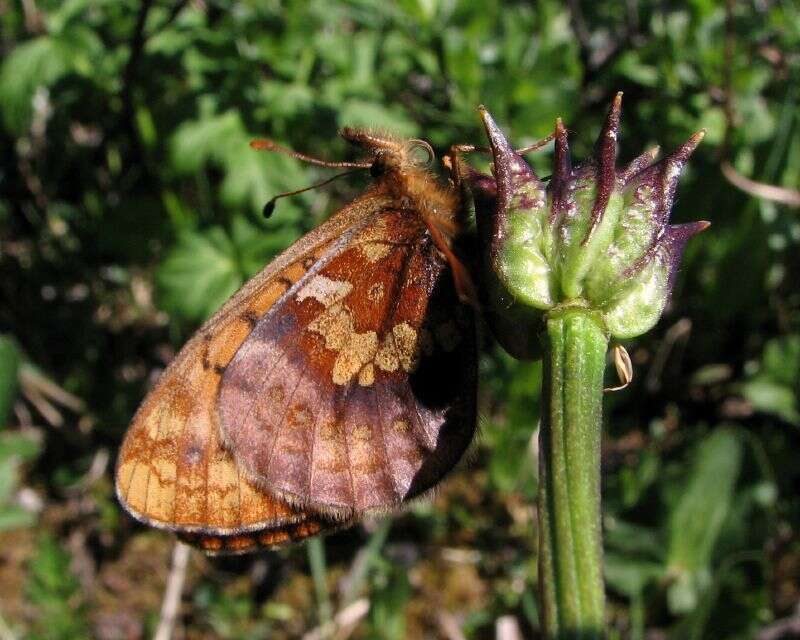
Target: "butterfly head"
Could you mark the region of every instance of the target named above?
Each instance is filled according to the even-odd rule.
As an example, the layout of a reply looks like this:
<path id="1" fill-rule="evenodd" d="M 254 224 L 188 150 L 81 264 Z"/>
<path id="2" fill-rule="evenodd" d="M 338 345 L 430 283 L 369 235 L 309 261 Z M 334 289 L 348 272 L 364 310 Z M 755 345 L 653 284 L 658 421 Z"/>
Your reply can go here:
<path id="1" fill-rule="evenodd" d="M 386 176 L 398 175 L 404 172 L 425 170 L 435 161 L 435 154 L 430 144 L 424 140 L 416 139 L 404 139 L 385 134 L 379 134 L 366 130 L 347 127 L 341 131 L 341 135 L 345 140 L 367 152 L 370 157 L 370 173 L 373 178 L 380 179 Z"/>
<path id="2" fill-rule="evenodd" d="M 477 306 L 477 295 L 467 270 L 454 251 L 453 245 L 456 237 L 462 229 L 464 209 L 460 189 L 455 188 L 453 180 L 444 184 L 432 169 L 436 156 L 430 144 L 422 139 L 405 139 L 354 128 L 345 128 L 340 132 L 344 139 L 367 152 L 371 158 L 370 175 L 376 180 L 376 188 L 390 196 L 393 206 L 419 218 L 428 228 L 431 239 L 442 256 L 449 264 L 456 282 L 456 289 L 461 300 Z M 452 167 L 443 162 L 444 167 L 452 172 Z"/>

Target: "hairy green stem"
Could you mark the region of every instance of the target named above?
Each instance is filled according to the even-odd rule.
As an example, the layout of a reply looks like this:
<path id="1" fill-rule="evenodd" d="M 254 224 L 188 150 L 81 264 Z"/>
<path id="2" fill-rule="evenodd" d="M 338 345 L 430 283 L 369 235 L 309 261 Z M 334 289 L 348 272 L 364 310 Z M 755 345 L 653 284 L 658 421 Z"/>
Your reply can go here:
<path id="1" fill-rule="evenodd" d="M 600 445 L 604 367 L 608 338 L 594 315 L 588 310 L 574 307 L 550 312 L 542 339 L 545 351 L 542 396 L 543 405 L 540 438 L 539 538 L 540 583 L 544 637 L 572 640 L 602 638 L 604 626 L 604 586 L 602 574 L 602 539 L 600 519 Z"/>

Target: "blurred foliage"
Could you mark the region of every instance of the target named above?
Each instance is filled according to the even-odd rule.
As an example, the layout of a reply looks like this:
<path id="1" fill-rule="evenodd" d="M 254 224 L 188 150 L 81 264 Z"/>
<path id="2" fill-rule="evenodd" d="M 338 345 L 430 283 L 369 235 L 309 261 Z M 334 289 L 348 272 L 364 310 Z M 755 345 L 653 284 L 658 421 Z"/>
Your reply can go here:
<path id="1" fill-rule="evenodd" d="M 86 616 L 85 604 L 77 577 L 70 570 L 70 556 L 55 539 L 46 535 L 40 539 L 34 556 L 30 562 L 26 594 L 32 604 L 36 607 L 38 615 L 32 626 L 30 638 L 54 640 L 61 639 L 68 640 L 84 637 L 89 637 L 90 633 Z"/>
<path id="2" fill-rule="evenodd" d="M 800 223 L 798 211 L 739 191 L 719 173 L 722 160 L 752 180 L 790 189 L 800 186 L 800 7 L 791 0 L 727 3 L 712 0 L 501 3 L 495 0 L 295 1 L 32 0 L 0 3 L 0 597 L 0 627 L 20 637 L 145 637 L 156 627 L 172 541 L 163 533 L 147 531 L 119 513 L 112 492 L 113 453 L 148 385 L 201 320 L 269 259 L 364 187 L 359 175 L 284 201 L 268 222 L 258 212 L 269 196 L 328 177 L 331 172 L 249 149 L 249 139 L 262 135 L 323 157 L 346 160 L 353 153 L 335 134 L 344 125 L 365 125 L 426 138 L 440 151 L 453 142 L 482 143 L 475 107 L 484 102 L 519 146 L 547 135 L 557 114 L 568 124 L 577 157 L 588 152 L 611 96 L 624 90 L 622 160 L 657 142 L 669 150 L 702 126 L 709 132 L 679 187 L 675 221 L 709 219 L 713 228 L 691 244 L 672 304 L 655 330 L 629 346 L 637 376 L 630 389 L 607 396 L 604 467 L 610 638 L 750 638 L 796 614 L 800 593 L 800 431 Z M 482 432 L 473 453 L 432 501 L 418 503 L 408 514 L 330 536 L 310 556 L 302 546 L 254 559 L 192 560 L 180 623 L 190 638 L 298 638 L 332 614 L 368 603 L 354 638 L 446 637 L 456 627 L 468 638 L 492 638 L 498 616 L 514 615 L 525 637 L 536 636 L 535 429 L 540 363 L 516 363 L 486 343 L 482 371 Z M 531 159 L 546 174 L 547 152 Z"/>

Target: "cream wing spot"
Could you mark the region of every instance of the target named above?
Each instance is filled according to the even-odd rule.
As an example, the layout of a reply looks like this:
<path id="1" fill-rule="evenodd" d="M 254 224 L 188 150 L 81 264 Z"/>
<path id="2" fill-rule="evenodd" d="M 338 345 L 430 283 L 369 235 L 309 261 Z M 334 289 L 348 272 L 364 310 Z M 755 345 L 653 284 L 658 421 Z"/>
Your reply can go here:
<path id="1" fill-rule="evenodd" d="M 365 243 L 360 246 L 361 251 L 365 258 L 371 263 L 377 262 L 385 257 L 390 252 L 391 248 L 388 244 L 381 242 L 368 242 L 370 243 Z"/>
<path id="2" fill-rule="evenodd" d="M 352 314 L 342 304 L 335 304 L 322 313 L 308 325 L 308 330 L 318 333 L 325 339 L 325 347 L 330 350 L 335 351 L 341 351 L 347 344 L 354 331 L 354 327 Z"/>
<path id="3" fill-rule="evenodd" d="M 318 301 L 325 307 L 329 307 L 342 300 L 352 291 L 353 287 L 351 283 L 344 281 L 330 279 L 322 275 L 316 275 L 297 293 L 297 300 L 300 302 L 310 297 Z"/>
<path id="4" fill-rule="evenodd" d="M 352 436 L 355 441 L 362 443 L 370 442 L 372 439 L 372 429 L 365 425 L 359 425 L 354 428 L 352 432 Z"/>
<path id="5" fill-rule="evenodd" d="M 385 219 L 379 219 L 362 233 L 359 239 L 359 247 L 363 256 L 371 263 L 377 262 L 385 257 L 391 250 L 391 245 L 385 241 L 389 237 L 389 231 Z"/>
<path id="6" fill-rule="evenodd" d="M 399 368 L 400 364 L 395 344 L 393 333 L 389 333 L 385 335 L 380 348 L 375 357 L 375 363 L 381 371 L 391 372 L 395 371 Z"/>
<path id="7" fill-rule="evenodd" d="M 346 345 L 339 352 L 333 365 L 332 378 L 335 384 L 343 385 L 348 383 L 361 369 L 365 365 L 374 359 L 378 346 L 377 332 L 369 331 L 364 333 L 352 333 Z"/>
<path id="8" fill-rule="evenodd" d="M 417 346 L 417 332 L 412 326 L 404 322 L 393 327 L 392 331 L 400 364 L 406 372 L 411 372 L 415 370 L 418 364 L 419 356 Z"/>
<path id="9" fill-rule="evenodd" d="M 370 386 L 374 384 L 375 378 L 375 372 L 373 363 L 368 363 L 363 367 L 359 373 L 358 383 L 362 386 Z"/>
<path id="10" fill-rule="evenodd" d="M 341 425 L 334 420 L 329 419 L 322 424 L 319 431 L 319 435 L 322 440 L 330 442 L 343 442 L 344 440 Z"/>
<path id="11" fill-rule="evenodd" d="M 407 420 L 403 419 L 397 419 L 392 422 L 392 427 L 394 431 L 401 434 L 405 434 L 411 432 L 411 426 Z"/>

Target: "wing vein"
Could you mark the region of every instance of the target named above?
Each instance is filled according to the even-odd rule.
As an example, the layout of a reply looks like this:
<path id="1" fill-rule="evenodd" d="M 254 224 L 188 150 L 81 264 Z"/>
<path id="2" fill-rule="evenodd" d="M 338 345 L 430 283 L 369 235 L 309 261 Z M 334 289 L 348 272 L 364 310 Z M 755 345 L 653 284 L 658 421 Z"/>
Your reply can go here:
<path id="1" fill-rule="evenodd" d="M 282 414 L 280 422 L 276 428 L 275 436 L 268 456 L 266 468 L 264 474 L 264 481 L 270 474 L 274 457 L 274 451 L 281 434 L 286 421 L 286 416 L 289 411 L 285 409 Z M 298 389 L 304 380 L 305 378 L 305 370 L 302 370 L 292 392 L 284 406 L 290 406 Z"/>
<path id="2" fill-rule="evenodd" d="M 374 386 L 372 390 L 375 404 L 375 409 L 378 422 L 378 428 L 380 432 L 383 451 L 383 455 L 385 462 L 385 472 L 389 479 L 396 498 L 402 498 L 397 486 L 396 480 L 392 463 L 388 453 L 382 413 L 380 407 L 380 403 L 378 395 L 378 388 Z"/>

